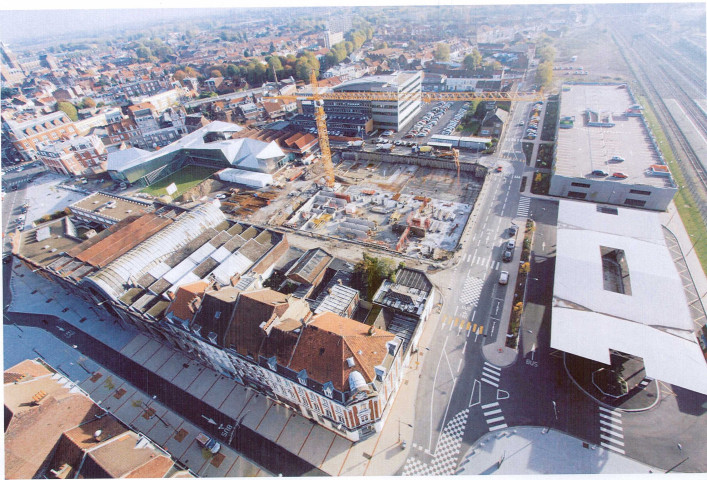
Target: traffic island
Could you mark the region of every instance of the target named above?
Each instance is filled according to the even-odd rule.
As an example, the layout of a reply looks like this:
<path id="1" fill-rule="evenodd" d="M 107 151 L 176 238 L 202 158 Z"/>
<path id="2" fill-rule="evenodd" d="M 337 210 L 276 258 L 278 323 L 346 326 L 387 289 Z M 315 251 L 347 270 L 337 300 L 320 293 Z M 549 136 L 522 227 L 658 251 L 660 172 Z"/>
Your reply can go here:
<path id="1" fill-rule="evenodd" d="M 645 376 L 645 370 L 643 362 L 640 358 L 627 355 L 620 352 L 612 352 L 610 366 L 585 358 L 565 353 L 565 367 L 572 380 L 588 395 L 598 402 L 607 406 L 629 411 L 634 410 L 640 411 L 648 409 L 655 405 L 659 398 L 657 381 Z"/>
<path id="2" fill-rule="evenodd" d="M 505 343 L 506 347 L 514 349 L 518 348 L 521 319 L 524 307 L 526 291 L 527 280 L 530 269 L 530 255 L 532 244 L 533 234 L 535 230 L 535 225 L 533 220 L 527 219 L 524 234 L 521 256 L 515 288 L 510 319 L 508 326 Z"/>

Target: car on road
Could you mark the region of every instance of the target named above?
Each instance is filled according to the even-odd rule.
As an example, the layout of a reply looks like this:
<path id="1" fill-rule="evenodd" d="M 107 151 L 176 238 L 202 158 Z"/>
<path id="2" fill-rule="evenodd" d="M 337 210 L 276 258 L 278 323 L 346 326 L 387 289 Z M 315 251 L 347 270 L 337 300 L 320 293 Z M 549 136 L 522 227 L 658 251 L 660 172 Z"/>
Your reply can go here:
<path id="1" fill-rule="evenodd" d="M 513 251 L 511 250 L 504 250 L 502 257 L 503 262 L 509 262 L 512 260 L 513 256 Z"/>
<path id="2" fill-rule="evenodd" d="M 504 270 L 505 271 L 501 271 L 498 282 L 501 285 L 505 285 L 508 283 L 509 277 L 509 272 Z"/>
<path id="3" fill-rule="evenodd" d="M 203 448 L 214 454 L 218 453 L 221 447 L 221 444 L 212 438 L 207 435 L 203 433 L 199 433 L 196 438 L 197 443 Z"/>
<path id="4" fill-rule="evenodd" d="M 507 243 L 506 246 L 506 250 L 513 251 L 513 250 L 515 247 L 515 241 L 512 237 Z"/>
<path id="5" fill-rule="evenodd" d="M 523 126 L 525 125 L 525 121 L 521 121 L 519 124 L 519 126 Z"/>
<path id="6" fill-rule="evenodd" d="M 600 169 L 596 169 L 596 170 L 591 171 L 592 175 L 598 176 L 605 177 L 609 175 L 608 172 L 605 171 Z"/>
<path id="7" fill-rule="evenodd" d="M 622 157 L 617 155 L 611 158 L 610 161 L 613 162 L 618 163 L 623 162 L 626 160 Z"/>
<path id="8" fill-rule="evenodd" d="M 611 176 L 612 178 L 621 179 L 625 179 L 629 177 L 625 174 L 621 172 L 614 172 Z"/>

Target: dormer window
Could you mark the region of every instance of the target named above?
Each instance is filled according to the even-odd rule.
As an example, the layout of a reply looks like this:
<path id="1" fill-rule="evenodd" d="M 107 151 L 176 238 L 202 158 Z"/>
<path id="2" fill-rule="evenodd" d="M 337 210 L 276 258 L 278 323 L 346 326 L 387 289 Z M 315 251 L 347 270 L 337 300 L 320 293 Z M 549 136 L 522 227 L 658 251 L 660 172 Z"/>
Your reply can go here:
<path id="1" fill-rule="evenodd" d="M 306 370 L 302 370 L 297 374 L 297 378 L 299 382 L 299 383 L 306 386 L 307 382 L 307 378 L 308 378 Z"/>
<path id="2" fill-rule="evenodd" d="M 216 319 L 220 318 L 221 314 L 221 311 L 216 311 L 214 315 L 215 320 Z"/>
<path id="3" fill-rule="evenodd" d="M 333 384 L 331 381 L 329 381 L 323 385 L 323 391 L 326 397 L 331 398 L 332 398 L 334 389 Z"/>
<path id="4" fill-rule="evenodd" d="M 267 360 L 267 364 L 269 368 L 273 371 L 276 371 L 277 365 L 277 360 L 275 356 L 268 358 Z"/>

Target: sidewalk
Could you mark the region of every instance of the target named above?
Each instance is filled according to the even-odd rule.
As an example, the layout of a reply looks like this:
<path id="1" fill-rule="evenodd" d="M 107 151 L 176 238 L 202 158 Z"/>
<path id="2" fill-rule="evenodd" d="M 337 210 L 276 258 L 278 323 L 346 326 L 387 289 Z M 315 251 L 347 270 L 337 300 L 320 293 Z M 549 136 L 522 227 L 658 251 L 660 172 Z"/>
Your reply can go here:
<path id="1" fill-rule="evenodd" d="M 603 448 L 585 443 L 574 437 L 555 430 L 550 430 L 539 427 L 517 427 L 487 434 L 472 446 L 457 470 L 457 475 L 536 475 L 559 474 L 614 474 L 618 475 L 660 473 L 664 472 Z"/>

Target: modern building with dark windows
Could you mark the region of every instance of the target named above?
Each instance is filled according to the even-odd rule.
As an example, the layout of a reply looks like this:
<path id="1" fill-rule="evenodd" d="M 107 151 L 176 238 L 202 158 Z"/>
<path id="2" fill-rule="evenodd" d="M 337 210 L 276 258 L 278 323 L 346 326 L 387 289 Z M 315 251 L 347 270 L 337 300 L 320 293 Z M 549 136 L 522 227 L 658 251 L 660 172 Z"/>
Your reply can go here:
<path id="1" fill-rule="evenodd" d="M 343 83 L 332 88 L 334 92 L 381 92 L 422 93 L 422 72 L 400 71 L 388 75 L 379 75 L 363 77 Z M 370 105 L 370 111 L 374 129 L 388 129 L 398 131 L 410 122 L 421 110 L 422 101 L 420 100 L 406 98 L 398 101 L 376 101 L 364 102 L 340 101 L 340 105 L 361 103 Z"/>

